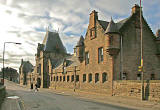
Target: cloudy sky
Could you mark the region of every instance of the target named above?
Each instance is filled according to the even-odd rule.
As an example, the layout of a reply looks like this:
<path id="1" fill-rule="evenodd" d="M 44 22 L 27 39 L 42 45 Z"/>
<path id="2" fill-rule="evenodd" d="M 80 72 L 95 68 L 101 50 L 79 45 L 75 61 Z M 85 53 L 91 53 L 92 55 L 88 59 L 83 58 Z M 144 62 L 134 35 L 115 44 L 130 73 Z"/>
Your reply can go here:
<path id="1" fill-rule="evenodd" d="M 37 45 L 38 43 L 42 43 L 45 33 L 47 26 L 52 31 L 59 31 L 60 36 L 69 53 L 73 53 L 73 48 L 79 38 L 80 34 L 84 36 L 87 28 L 89 17 L 90 11 L 94 10 L 98 11 L 99 18 L 106 21 L 110 21 L 111 16 L 116 22 L 127 17 L 131 14 L 131 9 L 134 4 L 139 4 L 139 0 L 0 0 L 0 68 L 2 68 L 2 61 L 3 43 L 8 41 L 15 42 L 19 42 L 23 45 L 7 44 L 6 47 L 5 62 L 5 66 L 9 66 L 17 69 L 20 65 L 20 59 L 29 60 L 34 66 L 35 62 L 35 56 Z M 160 10 L 159 3 L 160 5 L 160 0 L 143 0 L 143 10 L 144 16 L 148 22 L 149 26 L 151 26 L 153 32 L 155 33 L 158 28 L 160 28 Z"/>

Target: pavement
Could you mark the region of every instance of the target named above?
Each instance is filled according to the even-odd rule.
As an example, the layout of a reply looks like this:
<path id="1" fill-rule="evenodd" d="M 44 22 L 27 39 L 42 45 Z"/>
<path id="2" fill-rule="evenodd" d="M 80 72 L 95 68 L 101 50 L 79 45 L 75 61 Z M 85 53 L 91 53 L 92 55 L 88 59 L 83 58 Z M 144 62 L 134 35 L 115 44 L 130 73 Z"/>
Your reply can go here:
<path id="1" fill-rule="evenodd" d="M 160 102 L 142 101 L 138 99 L 123 97 L 108 96 L 103 94 L 90 93 L 82 91 L 76 90 L 76 93 L 72 90 L 60 89 L 57 90 L 53 89 L 43 89 L 45 88 L 40 89 L 36 93 L 25 86 L 21 86 L 18 84 L 14 84 L 16 83 L 9 82 L 7 85 L 7 93 L 8 91 L 7 97 L 2 105 L 2 106 L 1 110 L 133 110 L 160 110 Z"/>

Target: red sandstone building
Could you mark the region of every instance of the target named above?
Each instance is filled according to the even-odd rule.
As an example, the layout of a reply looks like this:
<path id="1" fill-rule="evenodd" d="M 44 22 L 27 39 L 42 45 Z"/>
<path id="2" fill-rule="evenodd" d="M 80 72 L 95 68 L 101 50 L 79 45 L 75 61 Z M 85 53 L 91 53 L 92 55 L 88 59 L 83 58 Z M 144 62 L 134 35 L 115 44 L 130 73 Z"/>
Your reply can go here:
<path id="1" fill-rule="evenodd" d="M 74 49 L 74 55 L 67 54 L 67 53 L 59 37 L 59 34 L 55 32 L 51 32 L 47 30 L 46 35 L 42 44 L 38 44 L 37 52 L 36 57 L 36 65 L 34 69 L 34 74 L 36 74 L 35 81 L 40 84 L 41 87 L 44 87 L 58 89 L 62 88 L 87 91 L 99 93 L 112 94 L 120 94 L 127 91 L 133 91 L 126 94 L 135 96 L 134 91 L 139 91 L 136 93 L 140 93 L 141 89 L 141 83 L 135 80 L 141 80 L 141 74 L 138 70 L 138 66 L 140 66 L 140 28 L 140 8 L 137 4 L 132 8 L 131 15 L 127 18 L 122 20 L 115 23 L 112 18 L 109 22 L 98 19 L 98 14 L 95 10 L 91 12 L 89 19 L 89 24 L 86 33 L 85 37 L 81 36 L 77 44 Z M 158 30 L 155 36 L 152 31 L 144 17 L 142 15 L 143 33 L 143 43 L 144 65 L 144 80 L 160 80 L 160 30 Z M 120 82 L 115 82 L 121 80 L 133 80 L 134 83 L 137 82 L 136 84 L 130 83 L 124 83 L 128 86 L 123 87 Z M 117 91 L 121 91 L 122 88 L 126 88 L 126 90 L 120 93 Z M 134 88 L 133 85 L 138 85 Z"/>

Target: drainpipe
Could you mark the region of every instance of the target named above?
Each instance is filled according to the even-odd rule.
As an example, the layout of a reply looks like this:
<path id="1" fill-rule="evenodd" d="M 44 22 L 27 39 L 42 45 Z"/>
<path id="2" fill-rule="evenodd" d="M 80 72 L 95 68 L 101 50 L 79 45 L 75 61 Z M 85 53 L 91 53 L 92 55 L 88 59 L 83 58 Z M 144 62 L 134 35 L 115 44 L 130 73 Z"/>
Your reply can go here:
<path id="1" fill-rule="evenodd" d="M 74 91 L 75 93 L 76 85 L 76 65 L 74 68 Z"/>

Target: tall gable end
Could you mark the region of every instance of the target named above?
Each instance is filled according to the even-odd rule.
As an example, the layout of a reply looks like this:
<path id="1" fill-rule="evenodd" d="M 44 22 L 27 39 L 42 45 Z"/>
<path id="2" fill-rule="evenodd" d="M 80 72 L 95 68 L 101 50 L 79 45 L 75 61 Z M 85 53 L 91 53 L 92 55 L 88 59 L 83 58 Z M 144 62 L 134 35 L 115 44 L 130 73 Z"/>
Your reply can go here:
<path id="1" fill-rule="evenodd" d="M 64 47 L 62 42 L 60 38 L 58 33 L 54 32 L 52 32 L 48 31 L 46 34 L 45 38 L 43 42 L 44 47 L 44 51 L 48 52 L 63 53 L 67 53 L 66 50 L 66 48 Z"/>

